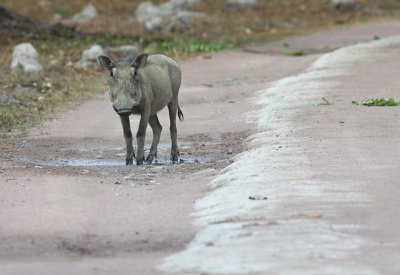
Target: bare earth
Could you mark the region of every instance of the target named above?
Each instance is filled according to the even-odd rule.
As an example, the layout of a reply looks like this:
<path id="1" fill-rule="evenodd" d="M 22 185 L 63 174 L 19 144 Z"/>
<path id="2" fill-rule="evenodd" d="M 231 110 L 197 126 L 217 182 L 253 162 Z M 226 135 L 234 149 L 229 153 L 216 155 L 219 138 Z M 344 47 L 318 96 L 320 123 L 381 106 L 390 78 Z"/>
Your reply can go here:
<path id="1" fill-rule="evenodd" d="M 245 149 L 244 139 L 253 133 L 254 125 L 246 114 L 259 108 L 250 101 L 258 90 L 268 87 L 270 82 L 301 73 L 326 50 L 332 50 L 324 43 L 333 43 L 336 48 L 371 39 L 376 33 L 383 37 L 397 34 L 400 22 L 370 24 L 367 28 L 355 27 L 310 35 L 314 43 L 304 48 L 312 54 L 300 57 L 292 57 L 276 54 L 276 45 L 252 47 L 246 50 L 209 55 L 182 63 L 183 85 L 180 92 L 180 103 L 186 120 L 178 125 L 178 139 L 183 163 L 174 166 L 168 162 L 170 146 L 168 116 L 165 110 L 159 115 L 163 129 L 158 156 L 158 165 L 124 166 L 124 142 L 119 119 L 111 108 L 106 94 L 99 99 L 83 103 L 79 108 L 62 114 L 58 118 L 32 130 L 30 135 L 20 141 L 15 151 L 1 161 L 0 190 L 0 274 L 151 274 L 160 273 L 155 269 L 166 256 L 181 251 L 197 234 L 191 224 L 191 216 L 194 201 L 206 195 L 210 188 L 207 184 L 225 167 L 233 162 L 232 157 Z M 307 108 L 299 110 L 297 118 L 293 123 L 308 150 L 304 152 L 321 170 L 322 178 L 345 177 L 347 181 L 365 179 L 366 184 L 360 192 L 374 194 L 375 208 L 346 208 L 339 199 L 336 211 L 345 211 L 345 215 L 336 215 L 337 219 L 348 220 L 367 227 L 377 222 L 383 225 L 363 233 L 383 243 L 394 234 L 398 237 L 399 222 L 396 203 L 398 171 L 398 109 L 363 109 L 339 103 L 371 96 L 388 96 L 387 90 L 398 88 L 396 73 L 399 64 L 388 57 L 384 60 L 388 66 L 379 64 L 375 67 L 360 68 L 360 77 L 337 79 L 338 90 L 328 95 L 338 103 L 332 108 Z M 374 253 L 370 254 L 370 261 L 379 262 L 387 246 L 374 247 Z M 290 44 L 301 50 L 302 37 L 290 39 Z M 350 169 L 348 164 L 361 159 L 359 170 Z M 330 139 L 330 133 L 335 134 L 340 129 L 345 138 Z M 361 76 L 381 74 L 383 78 L 373 79 Z M 299 208 L 312 202 L 302 200 L 295 206 Z M 391 250 L 393 257 L 398 255 L 398 246 Z M 132 128 L 137 129 L 138 119 L 133 119 Z M 328 142 L 315 144 L 315 137 Z M 146 140 L 148 145 L 152 134 L 149 130 Z M 300 163 L 306 169 L 315 168 Z M 346 98 L 341 92 L 343 87 L 346 91 Z M 290 147 L 285 154 L 290 154 Z"/>

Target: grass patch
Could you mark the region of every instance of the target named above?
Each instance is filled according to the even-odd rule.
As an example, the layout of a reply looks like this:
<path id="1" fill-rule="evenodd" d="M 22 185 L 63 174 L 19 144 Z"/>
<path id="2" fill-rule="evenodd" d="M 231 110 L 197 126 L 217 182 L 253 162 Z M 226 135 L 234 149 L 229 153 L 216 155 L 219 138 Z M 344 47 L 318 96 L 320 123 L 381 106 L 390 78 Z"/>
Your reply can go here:
<path id="1" fill-rule="evenodd" d="M 20 130 L 33 125 L 42 119 L 47 118 L 55 112 L 65 110 L 74 106 L 82 100 L 89 99 L 104 91 L 104 84 L 100 79 L 100 75 L 95 76 L 91 75 L 89 76 L 76 74 L 73 76 L 65 74 L 57 75 L 54 73 L 34 74 L 10 73 L 7 77 L 3 76 L 0 82 L 3 86 L 5 81 L 9 83 L 4 89 L 1 93 L 7 98 L 0 103 L 0 129 L 3 134 L 16 129 Z"/>
<path id="2" fill-rule="evenodd" d="M 284 55 L 289 56 L 302 56 L 304 55 L 304 51 L 299 50 L 285 49 L 284 48 L 283 53 Z"/>
<path id="3" fill-rule="evenodd" d="M 71 14 L 72 14 L 72 9 L 68 7 L 58 7 L 54 9 L 54 13 L 57 14 L 58 14 L 62 16 L 67 16 Z"/>
<path id="4" fill-rule="evenodd" d="M 13 114 L 8 108 L 0 107 L 0 128 L 9 128 L 15 125 L 16 123 L 16 119 Z"/>
<path id="5" fill-rule="evenodd" d="M 374 35 L 373 38 L 373 40 L 379 40 L 382 38 L 378 35 Z"/>
<path id="6" fill-rule="evenodd" d="M 165 53 L 179 59 L 186 56 L 197 53 L 217 52 L 225 50 L 233 49 L 235 45 L 233 43 L 211 42 L 204 42 L 196 40 L 166 40 L 162 41 L 158 41 L 152 42 L 144 46 L 144 52 L 160 52 Z"/>
<path id="7" fill-rule="evenodd" d="M 282 50 L 283 55 L 290 56 L 303 56 L 305 54 L 304 51 L 300 50 L 292 49 L 291 50 L 288 43 L 284 43 L 283 46 L 283 52 Z"/>
<path id="8" fill-rule="evenodd" d="M 400 105 L 400 101 L 398 100 L 396 100 L 392 97 L 391 97 L 387 99 L 383 98 L 371 98 L 365 99 L 361 101 L 361 105 L 368 106 L 398 106 Z M 354 100 L 353 102 L 355 102 Z"/>

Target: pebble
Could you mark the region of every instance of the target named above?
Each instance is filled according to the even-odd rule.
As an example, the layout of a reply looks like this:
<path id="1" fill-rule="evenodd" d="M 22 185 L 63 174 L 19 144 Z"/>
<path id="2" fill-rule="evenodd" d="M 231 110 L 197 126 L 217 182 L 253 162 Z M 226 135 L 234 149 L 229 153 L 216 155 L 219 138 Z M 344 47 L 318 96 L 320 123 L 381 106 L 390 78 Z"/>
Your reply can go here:
<path id="1" fill-rule="evenodd" d="M 252 200 L 267 200 L 267 197 L 262 195 L 252 195 L 254 196 L 249 196 L 249 199 Z"/>

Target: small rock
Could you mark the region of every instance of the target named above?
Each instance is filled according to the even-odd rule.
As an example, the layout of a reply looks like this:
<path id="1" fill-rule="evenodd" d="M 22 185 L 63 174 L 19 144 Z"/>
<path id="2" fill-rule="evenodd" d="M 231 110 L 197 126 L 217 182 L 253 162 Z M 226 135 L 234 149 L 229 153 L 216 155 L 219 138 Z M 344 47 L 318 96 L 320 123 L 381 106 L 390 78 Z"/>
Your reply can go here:
<path id="1" fill-rule="evenodd" d="M 121 180 L 117 179 L 115 182 L 115 184 L 121 184 Z"/>
<path id="2" fill-rule="evenodd" d="M 163 22 L 161 17 L 152 17 L 144 22 L 144 26 L 147 31 L 155 31 L 160 30 Z"/>
<path id="3" fill-rule="evenodd" d="M 97 66 L 97 57 L 100 55 L 104 55 L 104 51 L 102 47 L 100 45 L 94 44 L 96 45 L 92 45 L 90 48 L 83 51 L 81 56 L 81 60 L 75 64 L 75 67 L 78 68 L 85 68 L 89 66 Z"/>
<path id="4" fill-rule="evenodd" d="M 78 13 L 74 15 L 71 19 L 72 22 L 83 23 L 88 22 L 98 16 L 97 10 L 95 6 L 91 4 L 88 4 Z"/>
<path id="5" fill-rule="evenodd" d="M 227 153 L 228 155 L 233 154 L 233 151 L 231 149 L 227 151 Z"/>
<path id="6" fill-rule="evenodd" d="M 35 48 L 29 43 L 23 43 L 16 46 L 13 52 L 12 57 L 11 69 L 14 70 L 19 68 L 28 73 L 35 72 L 39 72 L 43 71 L 43 67 L 39 62 L 39 55 Z"/>
<path id="7" fill-rule="evenodd" d="M 331 0 L 330 3 L 331 7 L 335 10 L 346 11 L 351 11 L 355 10 L 358 6 L 358 4 L 356 0 Z"/>
<path id="8" fill-rule="evenodd" d="M 196 18 L 204 17 L 204 14 L 200 13 L 185 11 L 178 11 L 176 15 L 172 16 L 169 20 L 169 24 L 166 27 L 167 31 L 172 32 L 182 32 L 187 30 L 190 29 L 191 25 L 192 18 Z"/>
<path id="9" fill-rule="evenodd" d="M 262 195 L 252 195 L 254 196 L 249 196 L 249 199 L 252 200 L 267 200 L 267 197 Z"/>
<path id="10" fill-rule="evenodd" d="M 137 47 L 130 45 L 124 45 L 117 47 L 113 47 L 105 48 L 104 51 L 105 52 L 107 56 L 114 57 L 134 56 L 138 55 L 141 52 Z"/>
<path id="11" fill-rule="evenodd" d="M 150 18 L 158 16 L 159 11 L 158 7 L 151 2 L 149 1 L 144 1 L 146 2 L 141 2 L 137 7 L 135 13 L 136 18 L 139 22 L 143 23 Z"/>
<path id="12" fill-rule="evenodd" d="M 163 29 L 170 32 L 185 31 L 191 27 L 191 21 L 193 18 L 206 17 L 206 14 L 197 12 L 191 12 L 184 9 L 195 6 L 201 3 L 199 0 L 171 0 L 157 6 L 149 1 L 143 2 L 140 4 L 138 6 L 135 13 L 136 18 L 139 22 L 144 24 L 145 29 L 149 31 L 158 31 Z"/>
<path id="13" fill-rule="evenodd" d="M 226 0 L 226 7 L 234 9 L 252 8 L 256 8 L 259 6 L 258 1 L 259 0 Z"/>

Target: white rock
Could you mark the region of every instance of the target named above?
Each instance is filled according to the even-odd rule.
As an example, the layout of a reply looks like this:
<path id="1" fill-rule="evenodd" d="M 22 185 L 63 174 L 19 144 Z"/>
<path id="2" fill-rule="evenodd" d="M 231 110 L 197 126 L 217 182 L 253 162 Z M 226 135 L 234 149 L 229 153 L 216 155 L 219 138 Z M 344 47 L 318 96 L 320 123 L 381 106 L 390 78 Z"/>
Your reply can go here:
<path id="1" fill-rule="evenodd" d="M 136 7 L 135 15 L 138 21 L 143 23 L 144 22 L 148 19 L 152 17 L 155 17 L 159 15 L 159 8 L 155 5 L 149 1 L 147 1 L 139 4 L 137 8 Z"/>
<path id="2" fill-rule="evenodd" d="M 102 47 L 100 45 L 94 44 L 96 45 L 92 45 L 89 49 L 84 50 L 82 53 L 81 60 L 86 61 L 96 61 L 98 55 L 104 55 L 104 51 Z"/>
<path id="3" fill-rule="evenodd" d="M 179 31 L 178 32 L 184 31 L 190 29 L 191 25 L 192 18 L 200 17 L 204 17 L 205 16 L 203 13 L 199 13 L 186 11 L 179 11 L 178 13 L 170 18 L 169 23 L 167 26 L 167 30 L 173 32 Z"/>
<path id="4" fill-rule="evenodd" d="M 163 22 L 163 19 L 160 17 L 153 17 L 148 19 L 144 22 L 144 26 L 146 30 L 151 31 L 155 31 L 160 30 Z"/>
<path id="5" fill-rule="evenodd" d="M 192 8 L 200 5 L 201 4 L 201 0 L 170 0 L 160 5 L 160 9 L 169 10 L 179 10 L 183 9 Z"/>
<path id="6" fill-rule="evenodd" d="M 83 68 L 87 67 L 91 65 L 96 65 L 97 63 L 97 57 L 100 55 L 104 55 L 104 51 L 102 47 L 99 45 L 92 45 L 90 48 L 83 51 L 81 56 L 81 60 L 75 64 L 75 67 L 78 68 Z"/>
<path id="7" fill-rule="evenodd" d="M 98 15 L 97 10 L 95 6 L 91 4 L 88 4 L 78 13 L 74 15 L 71 19 L 73 22 L 77 22 L 82 23 L 87 22 L 97 17 Z"/>
<path id="8" fill-rule="evenodd" d="M 226 0 L 226 6 L 229 8 L 254 8 L 258 7 L 258 0 Z"/>
<path id="9" fill-rule="evenodd" d="M 356 0 L 331 0 L 330 3 L 332 8 L 338 10 L 353 10 L 357 8 L 357 4 L 358 5 Z"/>
<path id="10" fill-rule="evenodd" d="M 200 4 L 202 2 L 199 0 L 171 0 L 157 6 L 150 1 L 142 2 L 137 8 L 135 14 L 138 21 L 144 24 L 146 30 L 151 31 L 155 31 L 163 29 L 170 31 L 182 31 L 190 28 L 192 18 L 204 17 L 207 15 L 203 13 L 186 11 L 186 8 L 195 6 Z"/>
<path id="11" fill-rule="evenodd" d="M 105 52 L 107 56 L 109 55 L 113 55 L 121 57 L 121 56 L 138 55 L 140 52 L 140 50 L 136 47 L 132 45 L 121 45 L 123 46 L 113 47 L 109 47 L 104 49 Z"/>
<path id="12" fill-rule="evenodd" d="M 39 62 L 39 55 L 35 48 L 29 43 L 23 43 L 16 46 L 13 52 L 12 57 L 11 69 L 16 70 L 14 69 L 20 68 L 25 72 L 38 72 L 43 71 L 43 67 Z"/>

